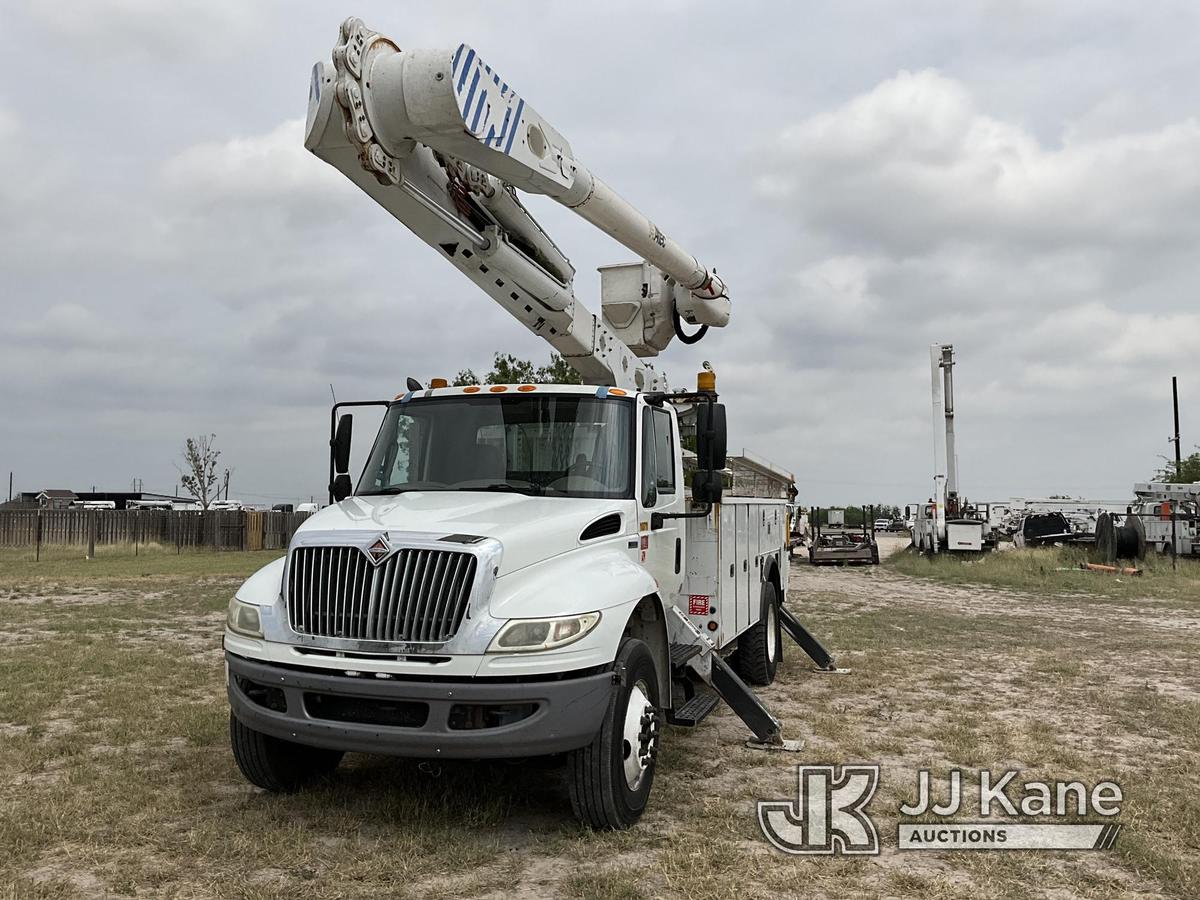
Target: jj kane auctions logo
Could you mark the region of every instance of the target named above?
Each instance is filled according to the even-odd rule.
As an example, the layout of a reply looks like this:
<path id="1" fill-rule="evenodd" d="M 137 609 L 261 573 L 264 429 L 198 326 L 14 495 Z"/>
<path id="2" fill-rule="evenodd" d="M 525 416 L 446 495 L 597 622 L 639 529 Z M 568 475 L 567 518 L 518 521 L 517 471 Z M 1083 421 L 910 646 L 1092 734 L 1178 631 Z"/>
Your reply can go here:
<path id="1" fill-rule="evenodd" d="M 1113 846 L 1121 827 L 1117 822 L 1064 822 L 1065 817 L 1117 817 L 1123 797 L 1119 784 L 1104 780 L 1090 788 L 1078 781 L 1013 783 L 1019 772 L 1009 770 L 996 778 L 988 769 L 978 772 L 978 805 L 965 806 L 962 769 L 949 772 L 943 803 L 935 800 L 931 772 L 919 769 L 916 802 L 901 804 L 897 841 L 900 850 L 1043 849 L 1107 849 Z M 797 766 L 797 798 L 757 802 L 759 825 L 769 842 L 784 853 L 815 855 L 875 855 L 881 851 L 877 828 L 866 810 L 880 782 L 880 765 L 857 764 Z M 905 818 L 933 816 L 954 816 L 977 808 L 984 821 L 912 822 Z M 1010 819 L 1019 815 L 1052 819 L 1038 822 L 1015 822 Z"/>

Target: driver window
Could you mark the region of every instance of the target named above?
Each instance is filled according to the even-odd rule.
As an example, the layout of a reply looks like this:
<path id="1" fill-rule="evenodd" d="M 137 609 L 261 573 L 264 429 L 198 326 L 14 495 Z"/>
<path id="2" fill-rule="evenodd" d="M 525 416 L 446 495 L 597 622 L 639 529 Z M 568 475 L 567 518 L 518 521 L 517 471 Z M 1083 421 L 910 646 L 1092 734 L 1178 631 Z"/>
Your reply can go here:
<path id="1" fill-rule="evenodd" d="M 654 449 L 654 435 L 652 411 L 648 406 L 643 409 L 642 424 L 641 460 L 641 498 L 643 507 L 653 507 L 656 503 L 657 496 L 656 455 Z"/>
<path id="2" fill-rule="evenodd" d="M 675 494 L 675 459 L 671 417 L 669 412 L 663 409 L 653 410 L 656 481 L 658 494 Z"/>
<path id="3" fill-rule="evenodd" d="M 673 439 L 670 415 L 667 411 L 647 407 L 643 410 L 641 458 L 642 492 L 642 506 L 655 507 L 666 497 L 675 493 L 676 487 Z"/>

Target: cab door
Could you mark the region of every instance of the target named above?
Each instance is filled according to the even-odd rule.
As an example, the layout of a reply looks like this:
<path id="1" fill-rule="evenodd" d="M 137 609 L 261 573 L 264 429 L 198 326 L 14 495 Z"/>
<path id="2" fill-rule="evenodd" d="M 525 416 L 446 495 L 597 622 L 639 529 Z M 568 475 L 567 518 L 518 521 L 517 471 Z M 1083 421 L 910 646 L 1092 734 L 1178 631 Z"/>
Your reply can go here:
<path id="1" fill-rule="evenodd" d="M 658 584 L 660 596 L 668 603 L 674 603 L 682 588 L 685 551 L 683 544 L 685 520 L 666 518 L 658 528 L 653 528 L 652 513 L 673 513 L 685 511 L 682 464 L 678 446 L 677 425 L 674 409 L 667 407 L 658 408 L 642 404 L 639 426 L 639 466 L 638 489 L 641 562 Z"/>

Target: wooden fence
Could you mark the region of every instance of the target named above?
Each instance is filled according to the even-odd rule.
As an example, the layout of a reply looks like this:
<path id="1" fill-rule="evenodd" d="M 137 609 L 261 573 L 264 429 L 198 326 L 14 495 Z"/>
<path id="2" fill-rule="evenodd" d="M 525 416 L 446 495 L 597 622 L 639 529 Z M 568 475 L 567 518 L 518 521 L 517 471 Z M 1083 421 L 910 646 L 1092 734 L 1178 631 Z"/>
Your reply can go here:
<path id="1" fill-rule="evenodd" d="M 0 510 L 0 547 L 31 548 L 43 545 L 87 545 L 91 540 L 97 545 L 136 545 L 153 544 L 180 549 L 253 550 L 285 549 L 298 526 L 310 514 L 250 511 L 93 510 L 67 509 L 63 510 Z"/>

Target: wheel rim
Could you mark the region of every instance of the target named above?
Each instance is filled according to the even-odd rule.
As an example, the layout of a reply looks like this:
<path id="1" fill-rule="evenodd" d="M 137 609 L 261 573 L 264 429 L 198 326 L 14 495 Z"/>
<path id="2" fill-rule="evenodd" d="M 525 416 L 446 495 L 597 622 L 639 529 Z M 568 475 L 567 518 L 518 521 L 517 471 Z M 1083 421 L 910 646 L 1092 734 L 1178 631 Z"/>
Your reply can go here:
<path id="1" fill-rule="evenodd" d="M 640 787 L 653 763 L 657 750 L 659 724 L 657 711 L 649 698 L 649 692 L 645 682 L 639 679 L 631 690 L 628 701 L 623 730 L 622 750 L 624 775 L 629 790 L 635 791 Z"/>
<path id="2" fill-rule="evenodd" d="M 776 658 L 778 643 L 777 613 L 774 603 L 768 603 L 767 608 L 766 626 L 767 630 L 767 652 L 769 661 L 774 661 Z"/>

